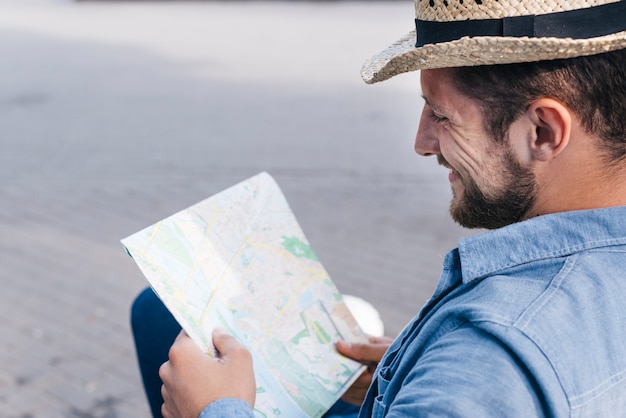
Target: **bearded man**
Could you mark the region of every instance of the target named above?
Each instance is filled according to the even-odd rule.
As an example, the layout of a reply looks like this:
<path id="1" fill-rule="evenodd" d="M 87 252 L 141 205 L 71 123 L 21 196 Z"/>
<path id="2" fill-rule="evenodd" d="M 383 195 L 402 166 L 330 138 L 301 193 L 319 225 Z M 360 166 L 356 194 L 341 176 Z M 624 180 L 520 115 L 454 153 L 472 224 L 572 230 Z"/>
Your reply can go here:
<path id="1" fill-rule="evenodd" d="M 420 70 L 424 104 L 414 148 L 422 156 L 435 156 L 446 169 L 453 194 L 450 209 L 453 218 L 465 227 L 490 229 L 483 234 L 463 239 L 445 257 L 441 279 L 431 299 L 393 343 L 337 344 L 342 353 L 365 363 L 378 362 L 377 370 L 358 381 L 346 399 L 361 404 L 359 417 L 574 417 L 621 417 L 626 411 L 626 124 L 626 2 L 611 0 L 416 0 L 416 30 L 367 62 L 361 74 L 369 84 L 406 72 Z M 170 349 L 170 360 L 161 367 L 164 403 L 162 410 L 166 417 L 253 416 L 255 386 L 250 353 L 230 336 L 218 330 L 213 337 L 221 358 L 208 359 L 183 333 Z M 364 398 L 358 390 L 370 386 Z"/>

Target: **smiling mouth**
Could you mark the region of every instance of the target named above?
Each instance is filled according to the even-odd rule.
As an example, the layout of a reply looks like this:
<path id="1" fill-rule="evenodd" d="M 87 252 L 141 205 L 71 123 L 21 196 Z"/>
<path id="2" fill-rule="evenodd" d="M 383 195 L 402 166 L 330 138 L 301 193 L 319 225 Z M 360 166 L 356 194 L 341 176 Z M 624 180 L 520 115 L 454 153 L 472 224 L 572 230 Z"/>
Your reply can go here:
<path id="1" fill-rule="evenodd" d="M 449 170 L 448 178 L 450 182 L 454 182 L 460 178 L 458 171 L 455 170 L 447 161 L 442 155 L 437 155 L 437 160 L 439 164 L 440 165 L 445 168 Z"/>
<path id="2" fill-rule="evenodd" d="M 448 179 L 450 183 L 452 183 L 460 179 L 459 175 L 457 174 L 459 173 L 454 170 L 450 170 L 448 175 Z"/>

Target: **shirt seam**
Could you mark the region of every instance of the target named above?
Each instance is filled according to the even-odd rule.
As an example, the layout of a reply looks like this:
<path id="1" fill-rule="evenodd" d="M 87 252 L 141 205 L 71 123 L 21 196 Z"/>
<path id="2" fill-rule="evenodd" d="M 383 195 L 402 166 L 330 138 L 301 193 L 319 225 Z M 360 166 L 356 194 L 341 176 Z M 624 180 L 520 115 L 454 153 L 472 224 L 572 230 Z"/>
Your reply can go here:
<path id="1" fill-rule="evenodd" d="M 494 275 L 502 271 L 528 263 L 557 258 L 568 257 L 584 251 L 589 251 L 612 246 L 626 245 L 626 237 L 610 238 L 600 240 L 588 241 L 581 243 L 564 247 L 548 252 L 544 252 L 528 255 L 522 259 L 515 260 L 495 266 L 480 268 L 473 272 L 468 272 L 469 279 L 464 283 L 468 283 L 486 276 Z M 462 270 L 467 273 L 467 268 Z"/>

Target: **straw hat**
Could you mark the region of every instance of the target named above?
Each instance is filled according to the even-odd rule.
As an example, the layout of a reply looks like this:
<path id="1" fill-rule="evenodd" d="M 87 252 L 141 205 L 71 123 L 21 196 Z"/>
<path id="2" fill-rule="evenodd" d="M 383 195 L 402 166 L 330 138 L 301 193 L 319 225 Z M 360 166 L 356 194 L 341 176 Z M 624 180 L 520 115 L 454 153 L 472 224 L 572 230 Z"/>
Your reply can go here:
<path id="1" fill-rule="evenodd" d="M 423 69 L 528 62 L 591 55 L 626 48 L 626 0 L 415 0 L 416 29 L 365 63 L 360 74 L 366 83 L 379 82 L 401 73 Z"/>

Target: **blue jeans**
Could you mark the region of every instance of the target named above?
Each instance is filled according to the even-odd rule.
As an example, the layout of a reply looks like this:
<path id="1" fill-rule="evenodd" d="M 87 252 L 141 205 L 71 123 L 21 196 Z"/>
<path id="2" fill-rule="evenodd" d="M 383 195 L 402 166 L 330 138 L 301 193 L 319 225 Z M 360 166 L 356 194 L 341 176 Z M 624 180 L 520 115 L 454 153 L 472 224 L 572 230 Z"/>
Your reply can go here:
<path id="1" fill-rule="evenodd" d="M 141 292 L 135 300 L 131 309 L 131 324 L 139 367 L 146 394 L 153 417 L 162 417 L 161 408 L 163 401 L 161 394 L 162 383 L 158 374 L 161 364 L 167 361 L 169 349 L 181 329 L 180 326 L 152 290 L 148 288 Z M 350 418 L 358 416 L 359 407 L 339 400 L 323 417 L 328 418 Z"/>

